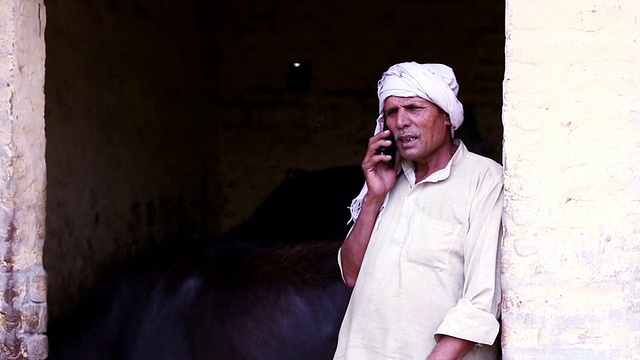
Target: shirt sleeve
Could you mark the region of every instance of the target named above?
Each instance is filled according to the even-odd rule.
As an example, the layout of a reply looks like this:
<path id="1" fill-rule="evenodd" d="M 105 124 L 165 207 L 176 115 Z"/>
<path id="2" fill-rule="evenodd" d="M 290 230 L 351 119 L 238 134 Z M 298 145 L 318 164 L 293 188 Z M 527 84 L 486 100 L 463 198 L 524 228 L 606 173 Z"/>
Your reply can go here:
<path id="1" fill-rule="evenodd" d="M 480 345 L 493 345 L 499 330 L 499 322 L 501 293 L 499 257 L 499 243 L 502 231 L 503 191 L 502 176 L 498 177 L 490 172 L 485 177 L 491 180 L 485 191 L 479 190 L 471 205 L 469 230 L 466 237 L 463 253 L 464 259 L 464 280 L 462 298 L 446 314 L 443 321 L 435 333 L 436 342 L 442 335 L 446 335 L 474 342 Z"/>
<path id="2" fill-rule="evenodd" d="M 341 257 L 341 255 L 342 247 L 340 247 L 337 254 L 337 261 L 340 271 L 343 282 L 345 282 L 346 283 L 343 272 Z"/>
<path id="3" fill-rule="evenodd" d="M 346 281 L 344 277 L 343 268 L 341 258 L 342 247 L 340 247 L 337 254 L 337 261 L 340 271 L 343 282 L 346 284 Z M 350 228 L 345 238 L 346 239 L 351 233 L 355 225 L 355 222 Z"/>

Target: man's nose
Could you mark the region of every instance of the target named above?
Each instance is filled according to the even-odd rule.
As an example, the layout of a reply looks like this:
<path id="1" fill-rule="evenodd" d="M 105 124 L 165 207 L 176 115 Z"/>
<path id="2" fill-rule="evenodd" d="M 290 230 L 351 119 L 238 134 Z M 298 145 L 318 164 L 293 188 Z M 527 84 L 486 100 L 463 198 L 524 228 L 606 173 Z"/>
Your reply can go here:
<path id="1" fill-rule="evenodd" d="M 401 108 L 398 112 L 396 121 L 396 125 L 399 129 L 402 128 L 408 127 L 411 123 L 410 119 L 406 110 L 402 109 Z"/>

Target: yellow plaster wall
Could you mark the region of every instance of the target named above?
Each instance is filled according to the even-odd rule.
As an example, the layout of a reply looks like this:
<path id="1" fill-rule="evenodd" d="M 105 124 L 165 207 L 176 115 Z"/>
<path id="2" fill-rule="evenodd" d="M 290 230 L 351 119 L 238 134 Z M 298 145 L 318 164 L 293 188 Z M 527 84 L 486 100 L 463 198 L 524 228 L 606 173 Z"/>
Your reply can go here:
<path id="1" fill-rule="evenodd" d="M 635 359 L 640 351 L 640 261 L 640 157 L 637 153 L 640 146 L 640 21 L 640 2 L 595 0 L 575 2 L 509 0 L 506 9 L 506 65 L 503 108 L 505 185 L 506 190 L 505 233 L 503 253 L 504 311 L 503 347 L 505 359 Z"/>

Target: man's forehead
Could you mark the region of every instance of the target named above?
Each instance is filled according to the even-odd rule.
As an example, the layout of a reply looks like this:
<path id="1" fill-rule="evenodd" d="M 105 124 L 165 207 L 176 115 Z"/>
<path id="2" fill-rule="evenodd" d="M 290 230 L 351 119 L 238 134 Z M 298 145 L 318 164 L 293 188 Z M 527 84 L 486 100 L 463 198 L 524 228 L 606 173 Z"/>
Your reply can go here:
<path id="1" fill-rule="evenodd" d="M 404 106 L 412 104 L 435 105 L 430 101 L 425 99 L 418 96 L 406 97 L 390 96 L 385 99 L 384 104 L 384 108 Z"/>

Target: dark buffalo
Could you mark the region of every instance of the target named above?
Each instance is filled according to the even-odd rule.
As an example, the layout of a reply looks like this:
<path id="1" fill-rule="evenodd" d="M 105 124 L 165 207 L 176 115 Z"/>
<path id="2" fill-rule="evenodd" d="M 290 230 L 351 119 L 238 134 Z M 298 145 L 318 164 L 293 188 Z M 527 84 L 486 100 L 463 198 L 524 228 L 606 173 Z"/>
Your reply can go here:
<path id="1" fill-rule="evenodd" d="M 233 238 L 261 244 L 288 243 L 295 243 L 306 242 L 313 239 L 332 239 L 345 236 L 348 230 L 347 222 L 350 217 L 348 210 L 351 201 L 360 191 L 364 182 L 364 177 L 360 166 L 342 166 L 311 172 L 300 170 L 288 170 L 286 178 L 281 185 L 272 192 L 247 220 L 227 234 Z"/>
<path id="2" fill-rule="evenodd" d="M 58 322 L 49 326 L 50 360 L 68 359 L 249 359 L 331 359 L 336 343 L 338 330 L 351 292 L 342 282 L 336 262 L 337 251 L 346 233 L 347 207 L 351 199 L 359 190 L 363 180 L 359 167 L 345 167 L 292 175 L 271 194 L 251 218 L 217 242 L 162 246 L 138 256 L 111 281 L 100 287 Z"/>

